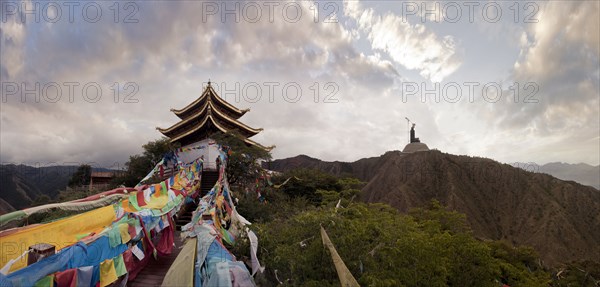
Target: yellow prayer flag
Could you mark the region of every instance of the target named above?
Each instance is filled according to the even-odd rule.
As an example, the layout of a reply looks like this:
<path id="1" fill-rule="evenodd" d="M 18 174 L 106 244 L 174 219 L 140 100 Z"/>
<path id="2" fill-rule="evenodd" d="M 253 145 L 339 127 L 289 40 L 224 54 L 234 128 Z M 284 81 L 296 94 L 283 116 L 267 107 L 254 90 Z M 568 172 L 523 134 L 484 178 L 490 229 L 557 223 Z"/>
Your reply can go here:
<path id="1" fill-rule="evenodd" d="M 129 233 L 129 224 L 125 223 L 121 223 L 123 224 L 119 224 L 118 226 L 120 233 L 122 241 L 122 244 L 125 244 L 131 240 L 131 237 Z"/>
<path id="2" fill-rule="evenodd" d="M 360 287 L 360 286 L 349 270 L 346 266 L 342 259 L 337 252 L 333 244 L 327 234 L 324 228 L 322 226 L 320 228 L 323 245 L 329 249 L 334 265 L 338 274 L 339 279 L 342 287 Z"/>
<path id="3" fill-rule="evenodd" d="M 183 248 L 169 269 L 162 282 L 162 286 L 174 286 L 189 287 L 193 286 L 194 272 L 194 263 L 195 259 L 197 242 L 197 238 L 190 238 L 185 244 Z"/>
<path id="4" fill-rule="evenodd" d="M 105 226 L 109 226 L 116 218 L 114 207 L 110 205 L 105 207 L 100 208 L 53 222 L 39 225 L 18 231 L 8 235 L 0 237 L 0 266 L 4 266 L 9 261 L 18 257 L 32 245 L 40 243 L 45 243 L 54 245 L 57 251 L 73 244 L 77 242 L 77 235 L 86 234 L 93 232 L 100 232 Z M 9 271 L 13 272 L 26 266 L 27 262 L 27 256 L 24 256 L 22 259 L 14 263 Z"/>
<path id="5" fill-rule="evenodd" d="M 118 279 L 118 278 L 114 264 L 113 259 L 107 259 L 100 264 L 100 287 L 103 287 L 108 285 L 112 283 Z"/>

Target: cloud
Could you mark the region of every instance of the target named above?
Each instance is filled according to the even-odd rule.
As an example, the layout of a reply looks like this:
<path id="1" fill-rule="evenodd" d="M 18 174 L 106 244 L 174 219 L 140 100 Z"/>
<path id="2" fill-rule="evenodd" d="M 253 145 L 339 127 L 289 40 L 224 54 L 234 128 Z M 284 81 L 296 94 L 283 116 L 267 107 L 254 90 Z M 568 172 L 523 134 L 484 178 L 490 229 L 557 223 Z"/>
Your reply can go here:
<path id="1" fill-rule="evenodd" d="M 421 76 L 434 82 L 439 82 L 457 70 L 462 63 L 457 53 L 456 40 L 451 36 L 445 36 L 441 38 L 421 24 L 411 25 L 406 18 L 390 13 L 380 16 L 371 8 L 363 10 L 359 1 L 344 1 L 344 13 L 356 21 L 361 31 L 367 34 L 373 49 L 385 52 L 397 63 L 410 70 L 419 70 Z"/>
<path id="2" fill-rule="evenodd" d="M 575 162 L 588 162 L 597 163 L 600 159 L 600 155 L 597 147 L 600 143 L 599 125 L 600 119 L 600 60 L 599 35 L 598 31 L 600 10 L 598 1 L 574 2 L 549 1 L 540 4 L 539 22 L 527 25 L 520 38 L 521 51 L 508 80 L 513 89 L 505 87 L 503 100 L 476 111 L 480 119 L 486 119 L 494 128 L 490 130 L 486 141 L 495 143 L 487 152 L 494 150 L 499 153 L 505 153 L 513 160 L 528 157 L 537 157 L 539 161 L 549 162 L 568 158 Z M 519 93 L 517 103 L 514 98 L 515 93 Z"/>
<path id="3" fill-rule="evenodd" d="M 0 68 L 0 75 L 3 79 L 7 79 L 10 77 L 20 73 L 23 68 L 24 57 L 22 48 L 24 44 L 26 36 L 26 29 L 24 25 L 15 21 L 15 16 L 6 16 L 6 20 L 0 27 L 0 37 L 2 48 L 2 64 Z"/>
<path id="4" fill-rule="evenodd" d="M 532 82 L 539 86 L 537 97 L 540 103 L 528 105 L 522 105 L 521 110 L 523 115 L 527 115 L 529 124 L 535 124 L 538 131 L 542 134 L 569 130 L 573 128 L 582 128 L 586 125 L 598 127 L 599 101 L 600 90 L 598 85 L 600 64 L 599 57 L 600 53 L 598 28 L 600 11 L 598 2 L 548 2 L 541 12 L 539 18 L 539 23 L 531 25 L 527 32 L 527 38 L 522 47 L 520 59 L 516 62 L 512 77 L 523 85 L 527 82 Z M 519 116 L 505 115 L 512 125 L 523 119 Z M 528 91 L 520 90 L 524 94 L 534 89 Z"/>
<path id="5" fill-rule="evenodd" d="M 297 22 L 282 19 L 284 4 L 275 7 L 273 21 L 264 13 L 258 22 L 250 22 L 237 12 L 241 22 L 232 21 L 234 14 L 222 22 L 222 12 L 212 16 L 203 12 L 203 2 L 135 2 L 137 23 L 123 23 L 123 18 L 132 10 L 124 11 L 115 24 L 109 2 L 99 2 L 104 12 L 101 21 L 92 23 L 76 17 L 74 22 L 66 21 L 36 23 L 32 21 L 22 24 L 12 19 L 1 25 L 2 81 L 33 88 L 38 82 L 41 87 L 22 102 L 20 94 L 10 95 L 2 106 L 1 161 L 21 162 L 81 160 L 108 163 L 126 161 L 128 155 L 139 152 L 141 144 L 160 137 L 154 126 L 168 127 L 177 121 L 168 108 L 181 108 L 201 95 L 203 82 L 210 78 L 215 82 L 227 82 L 230 89 L 237 82 L 242 83 L 275 81 L 281 86 L 291 82 L 299 82 L 303 89 L 303 100 L 293 105 L 282 100 L 280 91 L 276 102 L 235 103 L 241 107 L 251 106 L 254 111 L 242 120 L 252 125 L 274 131 L 283 130 L 288 132 L 266 138 L 265 145 L 296 141 L 297 137 L 309 138 L 317 126 L 326 129 L 328 118 L 315 107 L 310 88 L 316 81 L 319 85 L 320 101 L 332 90 L 324 90 L 327 83 L 339 84 L 337 96 L 351 101 L 353 94 L 348 92 L 356 85 L 368 84 L 379 89 L 389 88 L 397 74 L 389 61 L 359 53 L 353 45 L 350 33 L 339 23 L 314 23 L 308 1 L 289 2 L 290 6 L 299 7 L 304 15 Z M 54 104 L 43 97 L 44 85 L 56 82 L 62 89 L 62 98 Z M 96 82 L 103 93 L 98 102 L 86 102 L 82 86 Z M 125 103 L 124 99 L 134 89 L 126 89 L 128 83 L 136 84 L 137 90 L 132 96 L 138 103 Z M 77 82 L 72 102 L 68 98 L 65 83 Z M 290 146 L 287 155 L 300 150 L 301 145 Z M 220 9 L 235 2 L 213 2 L 220 4 Z M 239 1 L 241 7 L 258 1 Z M 120 97 L 114 99 L 117 89 Z"/>
<path id="6" fill-rule="evenodd" d="M 229 93 L 220 94 L 238 107 L 253 109 L 240 120 L 251 126 L 265 128 L 253 139 L 266 145 L 277 145 L 274 157 L 293 156 L 302 153 L 330 160 L 350 160 L 381 154 L 387 150 L 403 148 L 406 134 L 405 115 L 417 122 L 419 137 L 431 147 L 458 153 L 470 153 L 502 159 L 508 155 L 523 157 L 535 154 L 540 159 L 597 162 L 598 128 L 598 41 L 591 24 L 598 13 L 597 3 L 541 4 L 540 23 L 528 25 L 511 25 L 509 35 L 518 31 L 515 44 L 522 50 L 510 75 L 497 76 L 521 83 L 521 96 L 525 95 L 524 84 L 529 81 L 539 84 L 538 104 L 518 104 L 501 101 L 495 104 L 478 105 L 403 103 L 399 89 L 400 81 L 420 75 L 427 81 L 443 81 L 465 72 L 476 75 L 483 66 L 468 66 L 466 60 L 489 58 L 492 66 L 497 63 L 493 49 L 472 59 L 472 47 L 460 47 L 472 37 L 484 41 L 492 41 L 484 34 L 492 28 L 506 32 L 502 25 L 471 31 L 474 35 L 454 34 L 450 37 L 434 32 L 429 25 L 411 24 L 390 11 L 362 8 L 363 2 L 346 1 L 337 23 L 326 23 L 322 12 L 314 22 L 315 10 L 308 1 L 279 3 L 274 9 L 272 22 L 265 8 L 259 21 L 248 21 L 242 8 L 264 3 L 250 1 L 204 2 L 184 1 L 168 2 L 136 2 L 138 23 L 124 23 L 125 10 L 115 24 L 109 2 L 98 2 L 104 9 L 103 19 L 95 24 L 81 20 L 19 24 L 13 19 L 0 24 L 0 74 L 3 82 L 25 83 L 29 88 L 35 83 L 57 82 L 63 89 L 63 98 L 55 103 L 42 99 L 38 104 L 30 94 L 24 104 L 18 95 L 11 95 L 1 106 L 1 161 L 34 162 L 64 161 L 125 162 L 129 155 L 140 152 L 142 144 L 161 136 L 153 127 L 167 127 L 179 121 L 168 109 L 183 107 L 201 95 L 202 83 L 210 79 L 216 84 L 225 83 L 241 100 Z M 82 86 L 97 82 L 104 93 L 98 102 L 85 101 Z M 285 101 L 282 86 L 295 82 L 302 88 L 302 98 L 297 102 Z M 262 98 L 258 101 L 243 100 L 245 84 L 256 83 L 262 86 Z M 297 22 L 282 18 L 285 3 L 299 8 L 303 15 Z M 66 96 L 65 82 L 78 82 L 72 103 Z M 138 85 L 133 97 L 138 103 L 125 103 L 124 99 L 133 89 L 126 89 L 128 82 Z M 223 5 L 233 8 L 238 2 L 241 9 L 223 21 Z M 273 101 L 268 100 L 266 82 L 278 82 Z M 221 11 L 213 15 L 203 10 L 206 3 L 217 3 Z M 554 151 L 568 143 L 581 152 Z M 338 102 L 324 103 L 326 96 L 332 96 Z M 449 125 L 457 126 L 452 131 L 446 130 Z M 540 160 L 515 158 L 515 161 Z"/>

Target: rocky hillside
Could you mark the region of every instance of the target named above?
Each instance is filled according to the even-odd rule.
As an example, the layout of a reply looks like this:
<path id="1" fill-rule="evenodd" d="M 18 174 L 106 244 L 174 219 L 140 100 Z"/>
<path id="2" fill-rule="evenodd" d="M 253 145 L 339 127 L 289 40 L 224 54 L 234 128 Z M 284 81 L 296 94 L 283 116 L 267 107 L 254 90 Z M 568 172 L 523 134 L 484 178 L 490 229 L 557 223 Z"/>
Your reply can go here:
<path id="1" fill-rule="evenodd" d="M 9 213 L 15 210 L 14 207 L 1 198 L 0 199 L 0 215 L 4 214 Z"/>
<path id="2" fill-rule="evenodd" d="M 0 213 L 4 213 L 9 212 L 15 209 L 22 209 L 30 206 L 33 201 L 39 196 L 44 194 L 53 199 L 58 193 L 58 191 L 66 187 L 71 176 L 77 167 L 69 166 L 34 167 L 23 165 L 0 165 L 0 201 Z"/>
<path id="3" fill-rule="evenodd" d="M 338 176 L 351 176 L 359 179 L 363 181 L 367 181 L 375 175 L 376 167 L 380 161 L 380 157 L 365 158 L 351 163 L 347 162 L 341 162 L 337 161 L 333 162 L 328 162 L 324 161 L 304 155 L 298 155 L 298 156 L 290 158 L 275 160 L 269 163 L 265 163 L 264 167 L 268 169 L 281 172 L 298 168 L 303 168 L 316 169 Z"/>
<path id="4" fill-rule="evenodd" d="M 570 181 L 564 181 L 542 173 L 533 173 L 488 159 L 452 155 L 434 151 L 405 154 L 396 151 L 387 153 L 380 157 L 360 160 L 354 163 L 326 162 L 304 156 L 272 162 L 271 168 L 279 171 L 297 167 L 317 168 L 337 175 L 352 174 L 368 183 L 362 190 L 362 199 L 368 202 L 386 202 L 402 211 L 421 206 L 435 198 L 452 209 L 466 214 L 469 223 L 477 237 L 497 240 L 503 239 L 516 245 L 527 245 L 535 248 L 549 266 L 574 260 L 588 259 L 598 261 L 600 253 L 600 190 Z"/>

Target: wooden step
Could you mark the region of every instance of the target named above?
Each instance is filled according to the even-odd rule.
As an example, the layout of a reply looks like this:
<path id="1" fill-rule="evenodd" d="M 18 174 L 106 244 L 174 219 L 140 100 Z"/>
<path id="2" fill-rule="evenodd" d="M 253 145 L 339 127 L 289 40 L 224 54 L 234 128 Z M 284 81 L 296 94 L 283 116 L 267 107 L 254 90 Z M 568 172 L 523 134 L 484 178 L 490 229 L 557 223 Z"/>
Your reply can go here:
<path id="1" fill-rule="evenodd" d="M 167 256 L 160 257 L 156 261 L 153 257 L 148 264 L 138 275 L 134 280 L 127 283 L 127 286 L 160 286 L 164 277 L 177 256 L 180 252 L 183 245 L 178 230 L 174 236 L 176 246 L 173 249 L 171 254 Z"/>

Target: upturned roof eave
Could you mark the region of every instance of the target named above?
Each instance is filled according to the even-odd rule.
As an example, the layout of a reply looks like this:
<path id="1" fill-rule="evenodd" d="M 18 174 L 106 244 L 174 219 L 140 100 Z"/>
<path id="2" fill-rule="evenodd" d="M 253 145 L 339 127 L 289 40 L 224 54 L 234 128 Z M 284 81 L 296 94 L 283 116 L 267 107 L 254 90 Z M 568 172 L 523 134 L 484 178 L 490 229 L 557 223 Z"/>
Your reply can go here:
<path id="1" fill-rule="evenodd" d="M 171 137 L 173 136 L 173 132 L 178 128 L 183 126 L 191 121 L 200 117 L 206 116 L 206 113 L 210 110 L 211 115 L 213 112 L 221 119 L 228 122 L 234 126 L 238 127 L 240 129 L 245 131 L 248 137 L 253 136 L 257 134 L 264 129 L 260 128 L 256 129 L 250 127 L 243 123 L 235 119 L 229 117 L 225 114 L 221 112 L 213 105 L 211 101 L 207 101 L 205 105 L 200 112 L 191 117 L 181 121 L 166 129 L 158 128 L 157 129 L 166 136 Z"/>
<path id="2" fill-rule="evenodd" d="M 208 121 L 209 120 L 211 120 L 211 123 L 219 130 L 225 134 L 228 130 L 220 125 L 210 114 L 203 119 L 201 123 L 200 123 L 193 129 L 187 132 L 176 137 L 170 139 L 171 142 L 174 143 L 182 140 L 191 135 L 196 131 L 203 127 Z M 244 142 L 250 145 L 256 146 L 262 149 L 267 151 L 271 151 L 276 146 L 272 146 L 266 147 L 248 138 L 244 138 Z"/>
<path id="3" fill-rule="evenodd" d="M 225 133 L 229 130 L 224 128 L 220 123 L 211 113 L 207 113 L 204 117 L 196 126 L 184 133 L 177 135 L 173 135 L 169 133 L 165 133 L 164 130 L 159 128 L 159 131 L 171 139 L 172 143 L 186 137 L 202 129 L 206 124 L 209 119 L 212 124 L 216 127 L 221 131 Z M 247 138 L 256 135 L 256 133 L 249 134 L 241 134 Z"/>
<path id="4" fill-rule="evenodd" d="M 200 97 L 185 107 L 181 109 L 171 109 L 172 112 L 177 116 L 182 119 L 184 119 L 183 115 L 194 107 L 198 105 L 204 98 L 209 97 L 219 103 L 225 107 L 231 112 L 235 114 L 239 117 L 243 116 L 248 110 L 248 109 L 241 110 L 230 104 L 224 100 L 219 97 L 211 86 L 209 85 Z"/>

